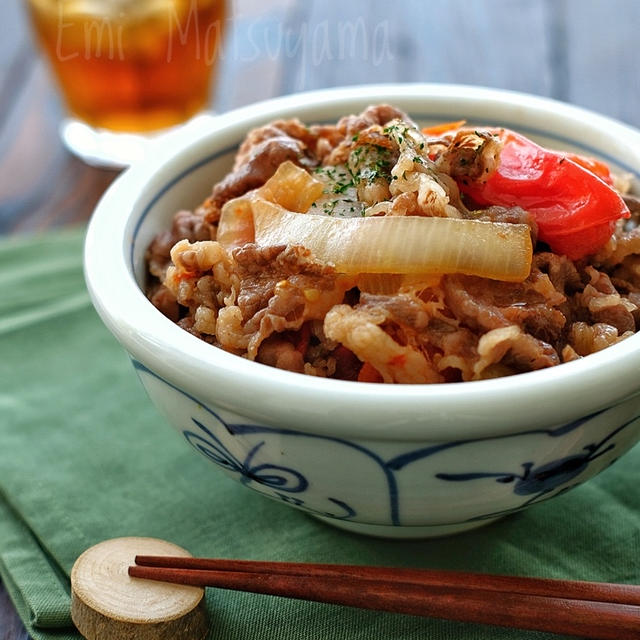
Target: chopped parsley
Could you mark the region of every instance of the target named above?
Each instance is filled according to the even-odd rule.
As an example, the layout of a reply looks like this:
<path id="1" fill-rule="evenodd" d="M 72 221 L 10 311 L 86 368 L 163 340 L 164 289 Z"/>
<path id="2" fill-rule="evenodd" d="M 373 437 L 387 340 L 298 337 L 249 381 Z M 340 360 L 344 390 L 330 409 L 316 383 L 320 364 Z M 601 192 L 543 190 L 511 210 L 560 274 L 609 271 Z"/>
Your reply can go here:
<path id="1" fill-rule="evenodd" d="M 336 206 L 337 205 L 339 201 L 337 200 L 327 202 L 323 203 L 323 211 L 325 215 L 331 216 L 334 214 Z"/>
<path id="2" fill-rule="evenodd" d="M 333 188 L 333 193 L 339 194 L 343 194 L 351 187 L 355 186 L 353 180 L 350 180 L 345 182 L 336 182 Z"/>
<path id="3" fill-rule="evenodd" d="M 383 133 L 387 134 L 387 135 L 399 145 L 404 143 L 406 137 L 410 129 L 410 127 L 403 123 L 395 123 L 383 128 Z"/>
<path id="4" fill-rule="evenodd" d="M 383 179 L 387 181 L 391 179 L 392 158 L 390 149 L 380 145 L 363 145 L 352 151 L 350 155 L 348 165 L 355 185 L 365 180 L 368 185 L 379 179 Z"/>
<path id="5" fill-rule="evenodd" d="M 356 185 L 353 174 L 348 166 L 342 165 L 326 166 L 316 169 L 316 176 L 324 185 L 323 195 L 312 204 L 313 213 L 331 216 L 352 217 L 360 214 L 362 205 L 357 201 Z"/>

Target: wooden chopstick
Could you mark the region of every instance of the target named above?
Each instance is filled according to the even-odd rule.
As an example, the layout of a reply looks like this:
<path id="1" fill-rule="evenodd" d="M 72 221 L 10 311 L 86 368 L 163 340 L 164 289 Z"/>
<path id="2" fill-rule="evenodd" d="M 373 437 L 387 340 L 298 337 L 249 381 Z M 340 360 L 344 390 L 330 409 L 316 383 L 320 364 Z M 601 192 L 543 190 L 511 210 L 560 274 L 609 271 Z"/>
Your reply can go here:
<path id="1" fill-rule="evenodd" d="M 640 586 L 489 575 L 474 573 L 344 565 L 271 562 L 153 556 L 136 556 L 136 566 L 129 567 L 129 574 L 134 577 L 199 586 L 208 586 L 415 615 L 574 635 L 605 640 L 640 640 Z"/>
<path id="2" fill-rule="evenodd" d="M 436 586 L 462 586 L 466 588 L 478 587 L 486 590 L 535 595 L 608 602 L 640 606 L 640 586 L 634 585 L 517 577 L 509 576 L 438 570 L 429 570 L 351 565 L 251 561 L 246 560 L 153 556 L 137 555 L 135 561 L 138 566 L 280 574 L 324 577 L 333 576 L 380 580 Z"/>

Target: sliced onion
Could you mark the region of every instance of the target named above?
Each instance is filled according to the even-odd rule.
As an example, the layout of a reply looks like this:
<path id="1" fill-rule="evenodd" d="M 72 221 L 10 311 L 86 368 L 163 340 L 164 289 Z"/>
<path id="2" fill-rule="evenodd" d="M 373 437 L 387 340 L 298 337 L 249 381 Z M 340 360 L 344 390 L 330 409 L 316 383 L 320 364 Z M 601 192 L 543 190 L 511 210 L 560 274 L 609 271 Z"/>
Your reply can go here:
<path id="1" fill-rule="evenodd" d="M 462 219 L 412 216 L 341 218 L 294 213 L 256 196 L 251 203 L 254 219 L 255 241 L 262 246 L 286 244 L 303 245 L 321 261 L 333 264 L 338 272 L 349 274 L 368 273 L 430 274 L 459 273 L 507 281 L 522 281 L 529 275 L 532 255 L 532 246 L 529 227 L 525 225 Z"/>
<path id="2" fill-rule="evenodd" d="M 363 292 L 380 295 L 392 295 L 402 291 L 417 291 L 437 286 L 440 282 L 441 278 L 441 274 L 409 274 L 387 273 L 360 273 L 356 279 L 356 286 Z"/>
<path id="3" fill-rule="evenodd" d="M 251 207 L 252 200 L 256 197 L 260 197 L 289 211 L 306 212 L 314 201 L 321 197 L 324 189 L 323 184 L 311 176 L 308 172 L 289 161 L 280 164 L 273 176 L 261 188 L 226 202 L 221 211 L 216 240 L 227 249 L 232 249 L 254 241 L 253 215 Z"/>
<path id="4" fill-rule="evenodd" d="M 299 212 L 307 212 L 313 202 L 322 196 L 324 188 L 323 183 L 313 177 L 304 169 L 289 161 L 282 162 L 274 174 L 258 191 L 261 197 L 268 201 L 279 205 L 288 211 Z"/>
<path id="5" fill-rule="evenodd" d="M 251 196 L 245 195 L 229 201 L 223 206 L 218 226 L 216 240 L 224 247 L 228 250 L 236 248 L 250 242 L 253 242 L 255 238 L 253 218 L 253 212 L 251 202 Z"/>

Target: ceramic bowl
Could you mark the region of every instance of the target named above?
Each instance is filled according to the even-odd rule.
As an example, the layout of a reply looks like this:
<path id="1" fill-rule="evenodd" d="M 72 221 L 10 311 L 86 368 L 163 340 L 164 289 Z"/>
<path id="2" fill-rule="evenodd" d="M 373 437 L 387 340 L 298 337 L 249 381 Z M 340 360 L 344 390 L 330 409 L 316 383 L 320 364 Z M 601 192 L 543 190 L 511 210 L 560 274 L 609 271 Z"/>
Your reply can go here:
<path id="1" fill-rule="evenodd" d="M 152 401 L 198 455 L 205 455 L 214 466 L 252 490 L 351 531 L 390 537 L 425 537 L 465 531 L 560 494 L 598 474 L 638 441 L 640 434 L 640 334 L 588 357 L 552 368 L 494 380 L 436 385 L 386 385 L 319 379 L 258 364 L 207 345 L 172 323 L 150 304 L 143 292 L 145 250 L 154 234 L 168 227 L 175 210 L 197 206 L 231 166 L 235 150 L 249 129 L 279 118 L 298 117 L 307 123 L 331 122 L 374 103 L 389 102 L 405 110 L 420 124 L 466 119 L 470 124 L 505 125 L 549 146 L 577 151 L 605 159 L 616 170 L 631 173 L 637 189 L 640 172 L 640 133 L 611 119 L 551 100 L 497 90 L 445 85 L 387 85 L 335 89 L 290 96 L 249 106 L 214 118 L 206 127 L 186 128 L 157 144 L 146 161 L 130 169 L 112 185 L 96 209 L 86 236 L 85 259 L 86 280 L 95 306 L 103 320 L 129 354 Z"/>

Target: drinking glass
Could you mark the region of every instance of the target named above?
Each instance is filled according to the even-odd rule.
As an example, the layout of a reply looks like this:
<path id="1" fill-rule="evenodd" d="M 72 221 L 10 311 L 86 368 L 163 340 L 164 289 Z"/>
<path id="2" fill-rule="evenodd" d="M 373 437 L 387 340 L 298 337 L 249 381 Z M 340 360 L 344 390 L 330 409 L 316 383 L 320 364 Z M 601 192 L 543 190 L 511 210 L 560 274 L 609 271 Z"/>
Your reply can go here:
<path id="1" fill-rule="evenodd" d="M 26 0 L 36 35 L 54 73 L 70 116 L 61 125 L 61 135 L 66 146 L 89 163 L 105 166 L 127 166 L 144 152 L 145 139 L 187 121 L 207 107 L 220 53 L 226 17 L 226 0 Z"/>

